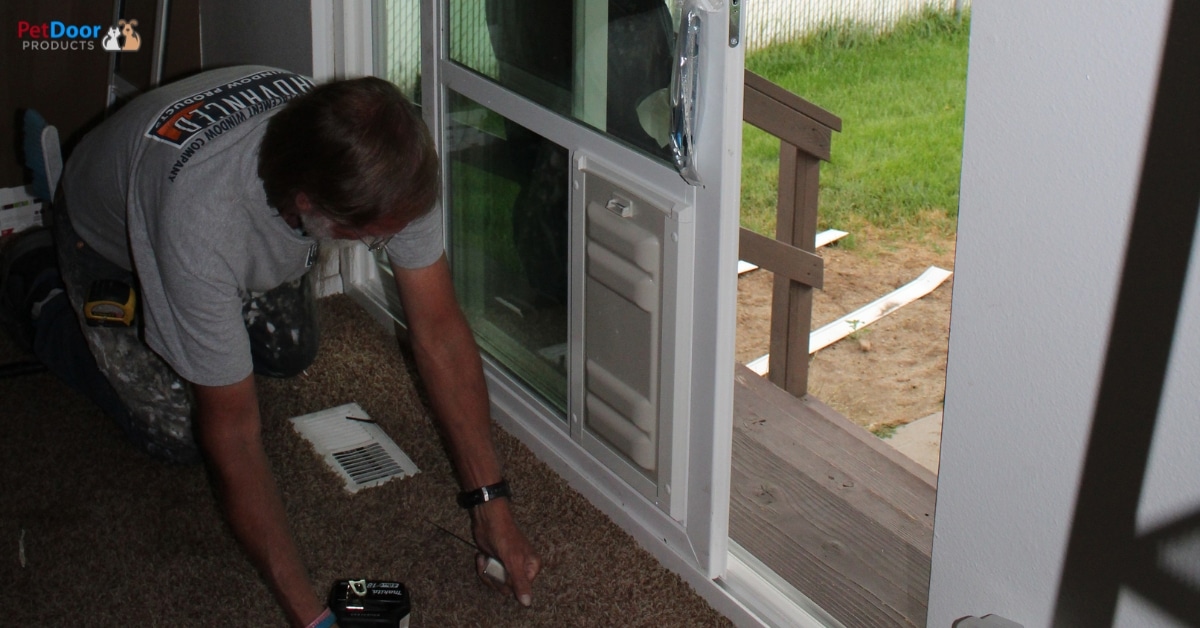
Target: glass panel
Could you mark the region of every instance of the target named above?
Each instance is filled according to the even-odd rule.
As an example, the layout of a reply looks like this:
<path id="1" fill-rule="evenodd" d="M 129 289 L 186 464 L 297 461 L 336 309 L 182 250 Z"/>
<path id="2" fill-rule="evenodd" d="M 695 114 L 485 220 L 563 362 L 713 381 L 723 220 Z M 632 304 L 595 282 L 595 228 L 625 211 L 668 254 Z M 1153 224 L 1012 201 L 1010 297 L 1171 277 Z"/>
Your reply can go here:
<path id="1" fill-rule="evenodd" d="M 421 37 L 420 2 L 386 2 L 378 0 L 372 6 L 375 44 L 374 49 L 374 66 L 376 75 L 398 86 L 403 94 L 419 109 L 421 108 L 421 60 L 420 51 Z M 392 271 L 385 250 L 381 249 L 370 253 L 376 261 L 377 268 L 387 282 L 393 281 Z"/>
<path id="2" fill-rule="evenodd" d="M 376 46 L 375 66 L 377 75 L 397 85 L 409 100 L 419 107 L 421 103 L 420 84 L 421 79 L 420 34 L 420 2 L 376 2 L 373 8 Z"/>
<path id="3" fill-rule="evenodd" d="M 455 92 L 448 93 L 448 110 L 445 149 L 448 158 L 450 237 L 451 258 L 458 296 L 483 349 L 563 412 L 567 403 L 568 323 L 568 151 Z"/>
<path id="4" fill-rule="evenodd" d="M 451 59 L 552 110 L 585 123 L 661 160 L 669 161 L 669 95 L 675 35 L 671 12 L 679 0 L 476 0 L 451 0 L 449 38 Z"/>

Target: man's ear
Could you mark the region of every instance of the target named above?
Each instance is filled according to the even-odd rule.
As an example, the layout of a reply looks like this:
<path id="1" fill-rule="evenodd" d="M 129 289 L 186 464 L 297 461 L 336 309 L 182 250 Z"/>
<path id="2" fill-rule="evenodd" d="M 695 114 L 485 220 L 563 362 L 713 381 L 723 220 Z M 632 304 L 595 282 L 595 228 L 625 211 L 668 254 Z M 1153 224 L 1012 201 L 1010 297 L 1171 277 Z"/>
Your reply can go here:
<path id="1" fill-rule="evenodd" d="M 310 200 L 304 192 L 298 192 L 289 200 L 285 200 L 276 208 L 280 216 L 284 218 L 292 227 L 298 227 L 301 215 L 314 213 L 313 205 Z"/>
<path id="2" fill-rule="evenodd" d="M 296 193 L 293 203 L 296 210 L 301 213 L 309 213 L 314 209 L 309 198 L 305 192 L 301 191 Z"/>

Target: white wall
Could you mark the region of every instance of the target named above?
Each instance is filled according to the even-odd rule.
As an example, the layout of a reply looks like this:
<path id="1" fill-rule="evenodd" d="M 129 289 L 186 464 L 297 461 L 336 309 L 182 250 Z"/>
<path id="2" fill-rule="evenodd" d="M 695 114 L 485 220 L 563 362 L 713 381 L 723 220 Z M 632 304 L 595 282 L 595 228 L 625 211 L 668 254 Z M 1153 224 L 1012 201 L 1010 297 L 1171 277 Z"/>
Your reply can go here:
<path id="1" fill-rule="evenodd" d="M 1135 196 L 1167 18 L 1168 0 L 1008 0 L 974 3 L 968 77 L 960 217 L 928 626 L 946 627 L 963 616 L 996 613 L 1028 627 L 1050 626 Z M 1200 507 L 1200 439 L 1196 439 L 1200 373 L 1200 271 L 1193 259 L 1137 524 L 1144 529 Z M 1118 625 L 1161 625 L 1162 615 L 1125 593 L 1117 613 Z"/>
<path id="2" fill-rule="evenodd" d="M 200 0 L 203 67 L 207 69 L 242 64 L 259 64 L 277 67 L 306 75 L 312 75 L 312 34 L 309 3 L 292 0 L 276 0 L 249 2 L 234 0 Z"/>

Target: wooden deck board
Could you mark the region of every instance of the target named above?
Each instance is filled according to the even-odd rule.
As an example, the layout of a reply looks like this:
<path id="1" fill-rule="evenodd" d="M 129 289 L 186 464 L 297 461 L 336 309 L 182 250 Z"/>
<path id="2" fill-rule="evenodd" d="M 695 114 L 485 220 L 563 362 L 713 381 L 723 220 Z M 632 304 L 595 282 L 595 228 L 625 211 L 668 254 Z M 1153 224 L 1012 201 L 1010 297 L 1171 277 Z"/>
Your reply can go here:
<path id="1" fill-rule="evenodd" d="M 933 496 L 936 492 L 936 475 L 811 396 L 801 399 L 792 396 L 742 365 L 738 365 L 735 374 L 735 425 L 769 447 L 784 458 L 799 463 L 809 459 L 802 450 L 813 452 L 833 467 L 854 472 L 856 482 L 865 489 L 879 495 L 900 510 L 927 519 L 932 527 Z"/>
<path id="2" fill-rule="evenodd" d="M 735 423 L 730 525 L 731 537 L 846 626 L 924 625 L 926 617 L 936 477 L 818 401 L 797 399 L 740 366 L 735 387 Z"/>

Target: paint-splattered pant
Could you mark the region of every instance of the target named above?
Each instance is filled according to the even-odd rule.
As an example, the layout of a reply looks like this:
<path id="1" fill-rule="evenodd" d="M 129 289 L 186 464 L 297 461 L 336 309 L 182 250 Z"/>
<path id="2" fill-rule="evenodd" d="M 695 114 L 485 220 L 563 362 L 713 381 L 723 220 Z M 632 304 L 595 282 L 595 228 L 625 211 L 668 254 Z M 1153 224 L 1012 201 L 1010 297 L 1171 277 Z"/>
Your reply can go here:
<path id="1" fill-rule="evenodd" d="M 190 385 L 142 341 L 139 320 L 130 326 L 106 327 L 87 325 L 82 308 L 88 290 L 94 281 L 105 279 L 118 280 L 136 288 L 136 277 L 100 256 L 75 233 L 61 201 L 54 210 L 54 231 L 63 281 L 87 346 L 108 386 L 92 386 L 84 391 L 110 415 L 133 442 L 154 456 L 178 462 L 190 462 L 200 459 L 194 434 L 192 393 Z M 288 377 L 301 373 L 315 358 L 318 346 L 318 331 L 314 293 L 309 278 L 311 274 L 264 293 L 251 293 L 243 305 L 243 314 L 250 340 L 255 373 L 273 377 Z"/>

